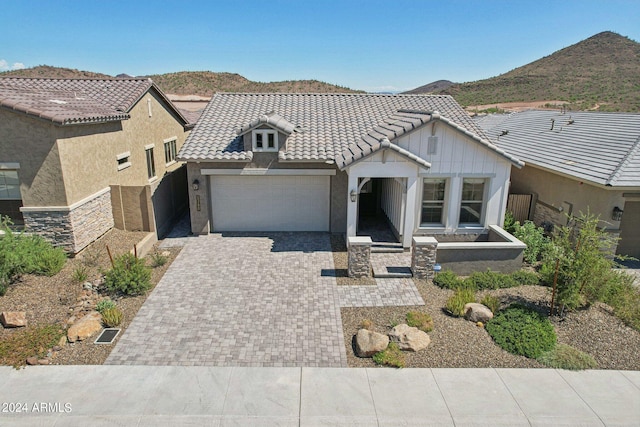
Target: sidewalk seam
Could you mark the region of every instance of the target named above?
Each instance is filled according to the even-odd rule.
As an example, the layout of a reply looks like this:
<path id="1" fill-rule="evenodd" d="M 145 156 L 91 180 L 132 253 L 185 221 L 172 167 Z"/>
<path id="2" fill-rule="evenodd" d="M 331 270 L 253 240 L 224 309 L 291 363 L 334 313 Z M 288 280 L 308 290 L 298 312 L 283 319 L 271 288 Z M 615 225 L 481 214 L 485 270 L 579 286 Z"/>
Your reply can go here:
<path id="1" fill-rule="evenodd" d="M 597 412 L 591 406 L 580 394 L 572 385 L 562 374 L 561 370 L 559 369 L 555 369 L 555 370 L 563 380 L 585 404 L 595 415 L 602 424 L 603 426 L 607 425 Z"/>
<path id="2" fill-rule="evenodd" d="M 521 412 L 525 417 L 530 426 L 532 426 L 532 422 L 524 411 L 520 404 L 504 380 L 499 373 L 496 368 L 491 368 L 497 375 L 502 383 L 505 387 L 509 393 Z"/>

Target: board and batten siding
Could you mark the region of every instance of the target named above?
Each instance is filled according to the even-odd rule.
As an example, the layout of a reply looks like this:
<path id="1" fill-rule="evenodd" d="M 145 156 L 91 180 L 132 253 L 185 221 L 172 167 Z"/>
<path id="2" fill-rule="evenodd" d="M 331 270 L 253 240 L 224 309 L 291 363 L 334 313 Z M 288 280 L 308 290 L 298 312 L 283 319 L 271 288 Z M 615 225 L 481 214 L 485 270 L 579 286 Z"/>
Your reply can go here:
<path id="1" fill-rule="evenodd" d="M 386 178 L 382 180 L 381 201 L 381 207 L 387 217 L 399 235 L 403 235 L 404 202 L 403 204 L 403 187 L 396 179 L 390 178 Z"/>

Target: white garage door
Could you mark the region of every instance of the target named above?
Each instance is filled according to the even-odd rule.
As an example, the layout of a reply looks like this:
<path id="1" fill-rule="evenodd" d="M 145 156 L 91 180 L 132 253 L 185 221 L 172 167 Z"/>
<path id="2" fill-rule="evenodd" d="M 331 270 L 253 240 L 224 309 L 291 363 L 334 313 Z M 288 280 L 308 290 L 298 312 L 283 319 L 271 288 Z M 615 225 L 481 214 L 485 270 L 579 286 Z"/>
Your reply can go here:
<path id="1" fill-rule="evenodd" d="M 211 190 L 213 231 L 329 231 L 329 211 L 330 207 L 329 194 L 330 183 L 329 176 L 211 176 Z"/>

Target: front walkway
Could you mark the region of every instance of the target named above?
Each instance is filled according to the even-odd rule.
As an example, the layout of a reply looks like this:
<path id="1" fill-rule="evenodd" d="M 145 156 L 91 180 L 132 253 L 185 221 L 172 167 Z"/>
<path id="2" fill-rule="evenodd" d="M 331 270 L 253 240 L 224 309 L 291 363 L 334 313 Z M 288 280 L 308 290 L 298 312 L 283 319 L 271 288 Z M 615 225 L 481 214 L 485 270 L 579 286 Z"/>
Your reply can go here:
<path id="1" fill-rule="evenodd" d="M 0 412 L 0 425 L 41 426 L 133 425 L 138 426 L 219 425 L 250 426 L 397 426 L 404 425 L 427 426 L 530 426 L 534 425 L 637 426 L 640 419 L 640 371 L 591 371 L 577 372 L 543 369 L 439 369 L 259 368 L 138 366 L 29 366 L 22 370 L 2 366 L 0 370 L 0 399 L 7 410 Z"/>
<path id="2" fill-rule="evenodd" d="M 329 235 L 321 233 L 269 233 L 258 235 L 211 235 L 183 238 L 187 243 L 143 306 L 108 358 L 105 364 L 142 365 L 225 366 L 303 366 L 346 367 L 346 360 L 338 291 L 335 279 L 331 273 L 334 268 Z"/>

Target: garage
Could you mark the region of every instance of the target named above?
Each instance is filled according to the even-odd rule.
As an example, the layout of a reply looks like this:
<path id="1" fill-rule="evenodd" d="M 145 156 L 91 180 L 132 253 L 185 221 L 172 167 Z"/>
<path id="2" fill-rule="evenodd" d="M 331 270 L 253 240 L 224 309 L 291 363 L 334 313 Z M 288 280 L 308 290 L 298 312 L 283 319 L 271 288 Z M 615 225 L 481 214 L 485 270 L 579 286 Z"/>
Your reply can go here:
<path id="1" fill-rule="evenodd" d="M 330 211 L 330 176 L 228 176 L 220 175 L 210 177 L 212 211 L 212 227 L 214 232 L 231 231 L 329 231 Z"/>

